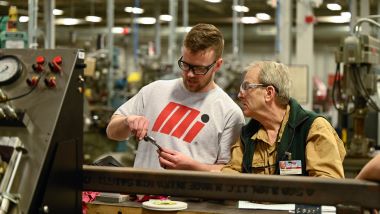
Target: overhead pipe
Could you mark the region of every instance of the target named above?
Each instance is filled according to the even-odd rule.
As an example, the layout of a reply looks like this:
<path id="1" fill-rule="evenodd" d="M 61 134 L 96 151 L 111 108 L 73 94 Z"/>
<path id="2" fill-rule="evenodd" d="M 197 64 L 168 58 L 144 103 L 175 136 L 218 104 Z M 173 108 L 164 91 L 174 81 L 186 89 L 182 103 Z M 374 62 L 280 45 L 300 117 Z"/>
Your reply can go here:
<path id="1" fill-rule="evenodd" d="M 38 0 L 28 0 L 28 14 L 29 18 L 28 27 L 28 36 L 29 48 L 36 49 L 37 49 L 38 46 L 37 41 L 37 27 L 38 9 Z"/>
<path id="2" fill-rule="evenodd" d="M 53 11 L 55 8 L 55 0 L 45 0 L 44 9 L 45 28 L 46 39 L 45 40 L 45 49 L 55 49 L 55 18 L 53 12 Z"/>

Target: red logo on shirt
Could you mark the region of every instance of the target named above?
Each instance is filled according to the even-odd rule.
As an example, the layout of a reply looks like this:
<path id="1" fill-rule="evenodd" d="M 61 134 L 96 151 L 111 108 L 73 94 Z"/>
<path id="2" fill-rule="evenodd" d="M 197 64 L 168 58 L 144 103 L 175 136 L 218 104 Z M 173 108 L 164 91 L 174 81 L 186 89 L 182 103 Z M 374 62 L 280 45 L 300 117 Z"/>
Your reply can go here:
<path id="1" fill-rule="evenodd" d="M 202 129 L 208 121 L 209 120 L 209 116 L 205 114 L 200 117 L 203 122 L 197 121 L 190 127 L 196 118 L 200 113 L 200 111 L 174 102 L 170 102 L 162 111 L 157 118 L 153 126 L 152 131 L 154 131 L 173 136 L 177 138 L 182 138 L 184 135 L 183 140 L 189 143 L 193 140 Z"/>

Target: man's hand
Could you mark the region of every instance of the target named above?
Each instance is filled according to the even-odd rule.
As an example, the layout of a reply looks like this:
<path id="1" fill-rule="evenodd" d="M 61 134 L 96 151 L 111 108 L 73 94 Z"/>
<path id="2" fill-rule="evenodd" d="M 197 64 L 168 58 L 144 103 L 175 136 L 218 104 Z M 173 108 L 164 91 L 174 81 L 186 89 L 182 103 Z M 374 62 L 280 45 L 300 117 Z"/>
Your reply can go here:
<path id="1" fill-rule="evenodd" d="M 200 164 L 191 158 L 177 151 L 165 148 L 162 148 L 162 150 L 158 150 L 159 156 L 159 160 L 161 167 L 165 168 L 166 169 L 172 169 L 191 170 L 195 170 L 197 166 L 195 165 Z"/>
<path id="2" fill-rule="evenodd" d="M 143 116 L 131 115 L 130 115 L 126 117 L 124 121 L 129 128 L 131 133 L 139 140 L 142 140 L 147 133 L 149 122 L 147 118 Z"/>

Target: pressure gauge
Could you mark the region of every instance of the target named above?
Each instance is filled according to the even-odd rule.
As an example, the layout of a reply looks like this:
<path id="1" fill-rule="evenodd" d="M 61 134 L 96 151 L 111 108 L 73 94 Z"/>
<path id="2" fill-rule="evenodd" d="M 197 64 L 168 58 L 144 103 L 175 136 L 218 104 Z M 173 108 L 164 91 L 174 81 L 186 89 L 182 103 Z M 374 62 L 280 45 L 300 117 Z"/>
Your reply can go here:
<path id="1" fill-rule="evenodd" d="M 20 77 L 22 70 L 22 65 L 20 61 L 17 57 L 10 55 L 5 55 L 0 57 L 0 86 L 9 84 L 15 81 L 19 77 Z"/>

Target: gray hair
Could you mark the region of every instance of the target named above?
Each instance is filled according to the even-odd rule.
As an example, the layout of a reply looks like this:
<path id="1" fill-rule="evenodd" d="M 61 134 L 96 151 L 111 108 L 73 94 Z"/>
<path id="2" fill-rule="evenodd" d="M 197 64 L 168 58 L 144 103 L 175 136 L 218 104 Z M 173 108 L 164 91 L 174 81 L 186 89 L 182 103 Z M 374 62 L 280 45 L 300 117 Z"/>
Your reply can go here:
<path id="1" fill-rule="evenodd" d="M 260 69 L 258 77 L 258 81 L 263 84 L 270 85 L 274 86 L 276 90 L 277 94 L 276 98 L 279 103 L 283 105 L 287 105 L 290 99 L 290 93 L 291 81 L 289 77 L 289 71 L 288 67 L 284 64 L 271 61 L 257 61 L 259 62 L 252 63 L 246 67 L 245 72 L 249 71 L 256 67 Z"/>

